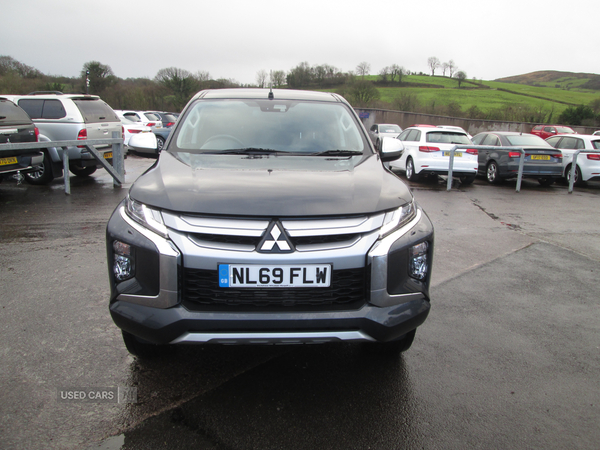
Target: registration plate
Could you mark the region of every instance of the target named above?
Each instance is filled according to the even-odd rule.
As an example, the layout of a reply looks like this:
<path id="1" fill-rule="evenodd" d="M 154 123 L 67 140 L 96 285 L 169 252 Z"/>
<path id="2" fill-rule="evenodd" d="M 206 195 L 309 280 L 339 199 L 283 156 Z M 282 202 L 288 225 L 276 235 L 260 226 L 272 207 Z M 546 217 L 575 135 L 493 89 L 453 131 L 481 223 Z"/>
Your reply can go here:
<path id="1" fill-rule="evenodd" d="M 331 265 L 325 264 L 291 265 L 251 265 L 221 264 L 219 267 L 219 286 L 223 288 L 276 288 L 329 287 L 331 280 Z"/>
<path id="2" fill-rule="evenodd" d="M 531 160 L 549 160 L 552 158 L 548 155 L 531 155 Z"/>
<path id="3" fill-rule="evenodd" d="M 19 163 L 16 157 L 7 157 L 5 158 L 0 158 L 0 165 L 7 165 Z"/>
<path id="4" fill-rule="evenodd" d="M 113 158 L 113 153 L 111 152 L 106 152 L 106 154 L 105 152 L 103 156 L 104 158 L 105 159 L 109 159 Z"/>
<path id="5" fill-rule="evenodd" d="M 456 157 L 462 157 L 462 152 L 455 152 L 454 155 Z M 451 151 L 444 151 L 443 154 L 443 156 L 450 156 Z"/>

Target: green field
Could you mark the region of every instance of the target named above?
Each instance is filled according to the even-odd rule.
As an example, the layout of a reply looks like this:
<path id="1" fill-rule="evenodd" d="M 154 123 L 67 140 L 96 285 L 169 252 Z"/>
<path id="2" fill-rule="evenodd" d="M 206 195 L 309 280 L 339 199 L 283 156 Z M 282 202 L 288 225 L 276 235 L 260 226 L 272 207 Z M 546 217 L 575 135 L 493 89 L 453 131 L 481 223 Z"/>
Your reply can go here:
<path id="1" fill-rule="evenodd" d="M 589 80 L 585 78 L 565 76 L 548 81 L 544 80 L 535 81 L 527 80 L 528 84 L 521 84 L 513 82 L 465 80 L 459 89 L 457 80 L 439 76 L 409 75 L 402 78 L 402 86 L 396 87 L 389 86 L 385 87 L 377 86 L 380 96 L 380 106 L 393 105 L 396 99 L 409 95 L 417 99 L 421 109 L 433 109 L 437 106 L 454 104 L 460 106 L 461 111 L 466 111 L 475 106 L 480 110 L 486 112 L 510 108 L 515 109 L 524 109 L 532 111 L 539 111 L 556 118 L 568 107 L 583 105 L 589 105 L 592 101 L 600 99 L 600 91 L 580 88 Z M 370 81 L 377 81 L 378 76 L 369 76 Z"/>

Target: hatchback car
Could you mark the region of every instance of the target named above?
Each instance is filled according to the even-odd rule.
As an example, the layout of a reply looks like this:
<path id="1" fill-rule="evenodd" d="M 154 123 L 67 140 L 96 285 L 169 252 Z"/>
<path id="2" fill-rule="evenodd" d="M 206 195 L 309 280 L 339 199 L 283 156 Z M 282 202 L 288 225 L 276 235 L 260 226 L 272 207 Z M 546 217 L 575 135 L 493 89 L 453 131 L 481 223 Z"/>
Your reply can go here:
<path id="1" fill-rule="evenodd" d="M 567 126 L 557 125 L 537 125 L 531 130 L 531 134 L 541 137 L 543 139 L 559 134 L 575 134 L 575 131 L 571 128 Z"/>
<path id="2" fill-rule="evenodd" d="M 536 178 L 541 186 L 548 186 L 552 184 L 562 176 L 562 153 L 558 152 L 550 145 L 538 136 L 526 133 L 497 131 L 499 132 L 485 132 L 477 134 L 472 140 L 474 144 L 479 145 L 497 147 L 521 147 L 525 152 L 525 156 L 522 177 L 527 178 Z M 504 149 L 480 149 L 478 160 L 478 173 L 486 177 L 487 181 L 492 184 L 497 184 L 506 179 L 517 177 L 520 163 L 521 152 Z"/>
<path id="3" fill-rule="evenodd" d="M 456 145 L 471 145 L 472 143 L 465 132 L 446 130 L 431 126 L 408 127 L 396 138 L 404 143 L 404 151 L 402 156 L 399 160 L 390 162 L 390 169 L 405 171 L 407 178 L 411 181 L 419 181 L 424 175 L 447 175 L 449 170 L 450 152 Z M 473 149 L 457 150 L 454 155 L 453 175 L 459 178 L 462 184 L 470 184 L 475 180 L 477 172 L 477 150 Z"/>
<path id="4" fill-rule="evenodd" d="M 38 142 L 39 131 L 25 111 L 10 100 L 0 97 L 0 144 L 32 142 Z M 4 175 L 17 172 L 23 174 L 38 169 L 43 162 L 44 157 L 42 151 L 38 149 L 28 149 L 14 150 L 0 150 L 0 181 Z"/>
<path id="5" fill-rule="evenodd" d="M 563 155 L 563 176 L 567 182 L 570 181 L 571 171 L 574 153 L 578 150 L 599 150 L 599 153 L 582 153 L 578 155 L 575 175 L 574 184 L 581 186 L 587 181 L 600 179 L 600 135 L 577 135 L 571 136 L 557 136 L 551 137 L 546 140 L 549 144 L 561 151 Z"/>
<path id="6" fill-rule="evenodd" d="M 417 327 L 424 322 L 430 309 L 429 290 L 433 252 L 433 226 L 407 186 L 381 163 L 400 157 L 401 142 L 385 138 L 380 152 L 376 152 L 356 112 L 342 97 L 333 93 L 269 89 L 219 89 L 199 92 L 186 106 L 156 164 L 138 178 L 110 218 L 106 233 L 110 286 L 110 312 L 131 354 L 151 357 L 161 344 L 293 344 L 353 341 L 398 353 L 411 347 Z"/>
<path id="7" fill-rule="evenodd" d="M 374 144 L 377 149 L 381 148 L 380 147 L 381 141 L 383 137 L 388 137 L 395 138 L 402 132 L 402 128 L 395 124 L 373 124 L 369 129 L 369 136 L 371 140 Z"/>

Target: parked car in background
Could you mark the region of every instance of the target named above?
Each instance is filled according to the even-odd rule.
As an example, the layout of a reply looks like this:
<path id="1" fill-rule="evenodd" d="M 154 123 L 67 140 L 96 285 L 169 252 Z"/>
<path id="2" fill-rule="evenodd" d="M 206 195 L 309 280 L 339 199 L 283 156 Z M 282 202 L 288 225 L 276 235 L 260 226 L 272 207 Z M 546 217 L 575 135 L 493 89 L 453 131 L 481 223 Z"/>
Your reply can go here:
<path id="1" fill-rule="evenodd" d="M 537 125 L 531 130 L 531 134 L 541 137 L 543 139 L 559 134 L 575 134 L 575 131 L 571 128 L 567 126 L 557 125 Z"/>
<path id="2" fill-rule="evenodd" d="M 117 114 L 121 117 L 123 117 L 146 126 L 151 127 L 152 131 L 156 136 L 158 147 L 158 152 L 160 152 L 170 132 L 171 126 L 165 128 L 161 119 L 160 113 L 149 111 L 116 110 Z M 172 123 L 177 122 L 172 120 L 175 117 L 168 117 L 168 123 Z"/>
<path id="3" fill-rule="evenodd" d="M 586 181 L 595 180 L 600 180 L 600 135 L 582 135 L 578 134 L 573 136 L 566 135 L 552 136 L 545 141 L 555 148 L 560 149 L 563 155 L 563 176 L 568 183 L 570 180 L 571 171 L 574 153 L 578 150 L 599 150 L 599 153 L 580 153 L 577 158 L 577 162 L 574 183 L 576 185 L 584 185 Z"/>
<path id="4" fill-rule="evenodd" d="M 158 116 L 161 121 L 164 128 L 171 128 L 176 122 L 178 117 L 172 113 L 166 112 L 151 111 L 147 111 L 147 112 L 155 115 Z"/>
<path id="5" fill-rule="evenodd" d="M 26 112 L 10 100 L 0 97 L 0 144 L 32 142 L 38 142 L 39 131 Z M 0 180 L 6 175 L 18 172 L 23 174 L 38 169 L 43 163 L 44 155 L 40 149 L 23 149 L 21 150 L 4 150 L 0 151 Z"/>
<path id="6" fill-rule="evenodd" d="M 134 122 L 139 122 L 144 125 L 153 128 L 162 128 L 162 122 L 159 116 L 151 112 L 138 111 L 126 110 L 115 110 L 116 114 L 120 117 L 124 117 Z"/>
<path id="7" fill-rule="evenodd" d="M 49 92 L 43 91 L 24 95 L 12 95 L 8 97 L 26 111 L 38 128 L 40 141 L 52 141 L 98 139 L 105 139 L 112 138 L 113 131 L 122 139 L 122 129 L 120 121 L 114 110 L 97 96 L 93 95 L 65 94 L 55 91 Z M 43 164 L 39 170 L 25 174 L 25 180 L 32 184 L 47 184 L 56 177 L 63 176 L 63 164 L 62 160 L 63 150 L 58 148 L 43 149 L 44 155 Z M 90 152 L 83 146 L 68 147 L 69 163 L 69 168 L 72 173 L 78 176 L 88 176 L 95 172 L 97 168 L 101 166 Z M 112 162 L 112 146 L 108 144 L 94 147 L 107 161 Z"/>
<path id="8" fill-rule="evenodd" d="M 419 181 L 424 175 L 447 175 L 449 170 L 450 150 L 456 145 L 468 145 L 472 144 L 466 133 L 462 132 L 442 129 L 432 126 L 407 127 L 397 138 L 404 143 L 404 152 L 399 160 L 390 162 L 390 169 L 395 170 L 405 171 L 407 179 L 411 181 Z M 454 155 L 453 175 L 459 178 L 462 184 L 470 184 L 475 180 L 477 172 L 477 149 L 468 149 L 456 151 Z"/>
<path id="9" fill-rule="evenodd" d="M 379 149 L 381 144 L 382 139 L 384 136 L 394 138 L 398 136 L 402 132 L 402 128 L 395 124 L 373 124 L 369 130 L 369 136 L 371 140 L 377 149 Z"/>
<path id="10" fill-rule="evenodd" d="M 125 150 L 129 152 L 129 142 L 132 136 L 142 133 L 152 133 L 152 128 L 148 126 L 144 125 L 140 122 L 136 122 L 124 117 L 120 118 L 122 124 L 123 130 L 123 137 Z"/>
<path id="11" fill-rule="evenodd" d="M 562 176 L 562 153 L 558 152 L 550 145 L 538 136 L 526 133 L 494 131 L 479 133 L 472 140 L 474 144 L 478 145 L 498 147 L 521 147 L 525 152 L 523 171 L 523 178 L 536 178 L 541 186 L 548 186 L 552 184 Z M 504 149 L 479 149 L 478 164 L 478 173 L 486 177 L 487 181 L 492 184 L 497 184 L 506 179 L 518 177 L 518 173 L 521 155 L 520 151 L 512 151 Z"/>
<path id="12" fill-rule="evenodd" d="M 124 342 L 129 352 L 142 358 L 158 353 L 161 344 L 295 344 L 345 341 L 358 342 L 396 354 L 408 349 L 430 310 L 429 291 L 434 238 L 433 226 L 405 184 L 382 166 L 382 162 L 400 157 L 401 142 L 385 138 L 379 155 L 374 150 L 356 112 L 341 96 L 331 93 L 272 89 L 214 89 L 200 92 L 191 99 L 157 162 L 134 182 L 127 197 L 117 206 L 108 223 L 106 237 L 110 287 L 110 313 L 116 325 L 121 328 Z"/>
<path id="13" fill-rule="evenodd" d="M 438 125 L 437 127 L 439 128 L 456 131 L 465 133 L 471 140 L 472 136 L 461 127 L 448 125 Z"/>
<path id="14" fill-rule="evenodd" d="M 592 134 L 595 136 L 596 136 L 600 135 L 600 130 L 596 131 Z"/>

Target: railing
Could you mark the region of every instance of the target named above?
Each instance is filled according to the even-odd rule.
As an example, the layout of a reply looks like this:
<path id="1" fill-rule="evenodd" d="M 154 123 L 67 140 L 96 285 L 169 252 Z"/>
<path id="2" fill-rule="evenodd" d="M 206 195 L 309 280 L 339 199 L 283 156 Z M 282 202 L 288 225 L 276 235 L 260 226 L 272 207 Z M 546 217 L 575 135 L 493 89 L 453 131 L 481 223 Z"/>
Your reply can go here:
<path id="1" fill-rule="evenodd" d="M 577 166 L 577 159 L 580 153 L 599 153 L 600 151 L 600 150 L 576 150 L 574 154 L 573 155 L 573 159 L 571 163 L 570 175 L 568 193 L 572 193 L 574 185 L 576 168 Z"/>
<path id="2" fill-rule="evenodd" d="M 477 145 L 455 145 L 450 151 L 450 157 L 448 174 L 447 191 L 451 191 L 454 156 L 456 150 L 476 149 L 479 150 L 505 150 L 513 152 L 519 152 L 521 155 L 520 159 L 517 179 L 516 192 L 520 192 L 524 165 L 525 152 L 522 148 L 518 147 L 485 146 Z"/>
<path id="3" fill-rule="evenodd" d="M 20 143 L 0 144 L 0 154 L 5 150 L 33 149 L 56 148 L 62 148 L 62 156 L 64 176 L 65 194 L 71 194 L 69 170 L 69 164 L 68 147 L 79 146 L 84 146 L 90 153 L 107 171 L 113 178 L 113 187 L 120 187 L 125 182 L 124 165 L 123 138 L 118 137 L 119 132 L 113 132 L 111 139 L 98 139 L 42 142 Z M 108 145 L 112 145 L 112 165 L 104 159 L 103 155 L 94 148 L 95 145 Z"/>

